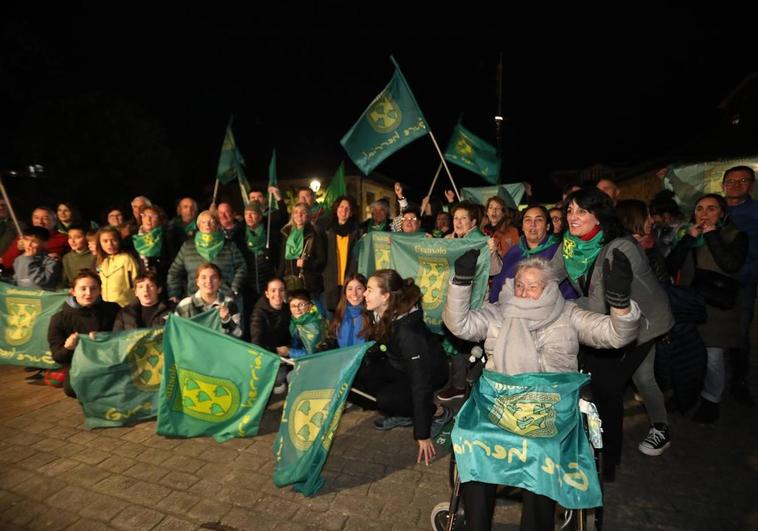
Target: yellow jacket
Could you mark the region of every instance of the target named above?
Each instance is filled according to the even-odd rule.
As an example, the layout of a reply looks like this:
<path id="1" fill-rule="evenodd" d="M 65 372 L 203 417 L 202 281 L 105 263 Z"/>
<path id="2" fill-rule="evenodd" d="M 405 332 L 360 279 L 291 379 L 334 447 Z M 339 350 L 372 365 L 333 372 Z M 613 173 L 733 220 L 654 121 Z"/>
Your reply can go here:
<path id="1" fill-rule="evenodd" d="M 128 252 L 121 252 L 107 257 L 97 268 L 102 284 L 102 294 L 101 296 L 104 301 L 114 302 L 123 307 L 130 303 L 134 298 L 135 279 L 137 278 L 139 271 L 139 267 L 135 259 Z"/>

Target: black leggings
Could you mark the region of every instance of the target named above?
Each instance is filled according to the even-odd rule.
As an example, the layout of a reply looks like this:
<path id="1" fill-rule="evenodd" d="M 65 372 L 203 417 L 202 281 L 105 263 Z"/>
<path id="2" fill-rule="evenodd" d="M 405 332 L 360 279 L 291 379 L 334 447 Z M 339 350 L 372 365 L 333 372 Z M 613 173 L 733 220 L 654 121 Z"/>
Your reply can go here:
<path id="1" fill-rule="evenodd" d="M 592 400 L 597 407 L 599 415 L 602 421 L 603 433 L 603 451 L 605 465 L 611 466 L 620 463 L 622 443 L 624 410 L 623 405 L 623 394 L 626 386 L 633 374 L 647 355 L 657 338 L 640 344 L 630 345 L 621 349 L 594 349 L 583 346 L 581 352 L 582 368 L 591 374 L 591 388 L 593 393 Z"/>
<path id="2" fill-rule="evenodd" d="M 497 485 L 474 481 L 462 483 L 463 496 L 467 531 L 489 531 L 492 527 L 492 519 L 494 510 Z M 548 497 L 530 492 L 522 489 L 522 498 L 523 502 L 520 526 L 520 531 L 554 531 L 554 519 L 556 502 Z"/>

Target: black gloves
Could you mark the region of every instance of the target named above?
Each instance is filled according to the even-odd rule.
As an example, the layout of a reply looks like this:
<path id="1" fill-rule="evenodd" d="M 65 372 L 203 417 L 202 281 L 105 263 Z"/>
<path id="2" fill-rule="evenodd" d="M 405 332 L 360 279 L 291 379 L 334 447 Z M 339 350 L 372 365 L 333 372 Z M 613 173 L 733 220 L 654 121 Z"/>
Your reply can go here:
<path id="1" fill-rule="evenodd" d="M 618 249 L 613 249 L 613 267 L 606 257 L 603 266 L 603 274 L 605 289 L 606 302 L 612 307 L 623 309 L 630 307 L 630 301 L 631 285 L 633 278 L 631 265 L 628 258 Z"/>
<path id="2" fill-rule="evenodd" d="M 475 275 L 477 259 L 480 253 L 479 249 L 472 249 L 461 255 L 454 263 L 455 275 L 453 281 L 454 284 L 459 285 L 470 285 L 473 281 Z"/>

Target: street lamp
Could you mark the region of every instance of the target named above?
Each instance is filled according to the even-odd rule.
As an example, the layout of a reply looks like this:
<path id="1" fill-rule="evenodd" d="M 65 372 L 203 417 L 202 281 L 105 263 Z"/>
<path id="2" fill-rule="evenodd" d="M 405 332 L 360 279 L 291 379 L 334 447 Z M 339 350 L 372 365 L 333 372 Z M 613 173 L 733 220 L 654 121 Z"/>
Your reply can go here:
<path id="1" fill-rule="evenodd" d="M 317 177 L 315 178 L 310 182 L 309 187 L 314 193 L 314 194 L 318 192 L 321 188 L 321 184 Z"/>

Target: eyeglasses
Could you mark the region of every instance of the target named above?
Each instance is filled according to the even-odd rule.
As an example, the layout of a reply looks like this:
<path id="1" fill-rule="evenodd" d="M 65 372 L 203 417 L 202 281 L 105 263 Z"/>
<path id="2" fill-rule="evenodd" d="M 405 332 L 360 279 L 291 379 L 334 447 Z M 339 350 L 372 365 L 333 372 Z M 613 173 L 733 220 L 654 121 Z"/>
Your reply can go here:
<path id="1" fill-rule="evenodd" d="M 302 310 L 306 308 L 309 304 L 310 303 L 302 302 L 300 303 L 291 303 L 290 306 L 291 309 L 297 309 Z"/>
<path id="2" fill-rule="evenodd" d="M 726 180 L 723 183 L 724 186 L 734 186 L 743 185 L 752 182 L 752 180 L 747 178 L 740 178 L 742 179 Z"/>
<path id="3" fill-rule="evenodd" d="M 403 218 L 403 222 L 414 222 L 418 220 L 418 218 L 414 216 L 412 217 L 405 217 Z"/>

